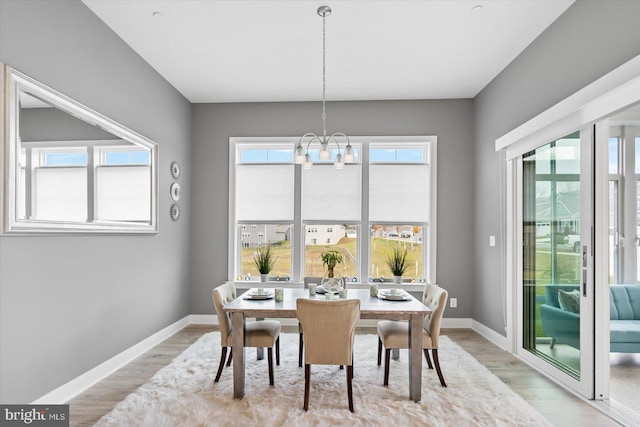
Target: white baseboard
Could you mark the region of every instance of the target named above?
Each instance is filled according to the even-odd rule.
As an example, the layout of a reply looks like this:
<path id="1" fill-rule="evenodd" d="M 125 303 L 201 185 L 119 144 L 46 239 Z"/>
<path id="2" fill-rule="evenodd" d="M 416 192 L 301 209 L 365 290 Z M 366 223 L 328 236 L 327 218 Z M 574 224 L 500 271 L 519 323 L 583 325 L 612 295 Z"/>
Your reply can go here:
<path id="1" fill-rule="evenodd" d="M 200 315 L 192 314 L 185 317 L 163 329 L 76 378 L 35 400 L 30 404 L 63 404 L 93 385 L 102 380 L 112 373 L 121 368 L 188 325 L 196 324 L 209 325 L 218 325 L 217 315 Z M 442 328 L 475 328 L 474 323 L 483 326 L 469 318 L 442 318 Z M 358 322 L 358 327 L 375 327 L 378 321 L 377 319 L 363 319 Z M 286 319 L 279 319 L 284 326 L 297 326 L 297 319 L 288 318 Z M 483 332 L 478 331 L 481 335 L 486 336 Z"/>
<path id="2" fill-rule="evenodd" d="M 83 391 L 95 384 L 149 350 L 190 324 L 190 316 L 187 316 L 172 324 L 106 361 L 76 378 L 33 401 L 31 404 L 63 404 L 71 399 Z"/>
<path id="3" fill-rule="evenodd" d="M 446 318 L 442 318 L 441 329 L 472 329 L 472 324 L 473 320 L 469 318 L 448 318 L 444 317 Z"/>
<path id="4" fill-rule="evenodd" d="M 219 325 L 217 314 L 207 315 L 200 315 L 192 314 L 188 316 L 189 324 L 212 325 Z"/>
<path id="5" fill-rule="evenodd" d="M 471 329 L 490 341 L 497 346 L 503 350 L 507 350 L 507 338 L 503 336 L 479 322 L 472 320 Z"/>

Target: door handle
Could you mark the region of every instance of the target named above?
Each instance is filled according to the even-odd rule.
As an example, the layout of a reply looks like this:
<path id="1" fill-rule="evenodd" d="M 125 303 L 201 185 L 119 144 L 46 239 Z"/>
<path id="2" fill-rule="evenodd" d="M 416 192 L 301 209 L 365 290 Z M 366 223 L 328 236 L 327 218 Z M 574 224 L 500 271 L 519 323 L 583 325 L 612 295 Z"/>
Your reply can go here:
<path id="1" fill-rule="evenodd" d="M 588 249 L 587 245 L 583 245 L 582 250 L 582 296 L 585 297 L 587 296 L 587 276 L 588 270 L 587 265 L 587 257 Z"/>

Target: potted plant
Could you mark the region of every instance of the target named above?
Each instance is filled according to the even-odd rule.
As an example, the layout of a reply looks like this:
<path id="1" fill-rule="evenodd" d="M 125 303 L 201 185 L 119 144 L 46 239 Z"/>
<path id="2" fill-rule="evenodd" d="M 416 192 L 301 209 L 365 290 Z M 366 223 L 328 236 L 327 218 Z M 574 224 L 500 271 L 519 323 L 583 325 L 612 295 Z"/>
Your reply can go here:
<path id="1" fill-rule="evenodd" d="M 266 282 L 268 279 L 268 273 L 272 270 L 276 260 L 271 250 L 271 247 L 267 247 L 265 248 L 260 248 L 254 253 L 254 257 L 253 261 L 255 266 L 260 274 L 261 282 Z"/>
<path id="2" fill-rule="evenodd" d="M 321 257 L 323 262 L 323 265 L 327 267 L 328 278 L 334 278 L 334 270 L 335 266 L 343 261 L 343 256 L 339 251 L 335 250 L 329 250 L 321 253 Z"/>
<path id="3" fill-rule="evenodd" d="M 391 271 L 394 276 L 394 282 L 399 285 L 402 281 L 402 277 L 404 273 L 408 267 L 409 262 L 408 257 L 408 253 L 407 249 L 401 249 L 397 247 L 392 249 L 391 253 L 387 254 L 386 259 L 386 263 L 388 267 Z"/>

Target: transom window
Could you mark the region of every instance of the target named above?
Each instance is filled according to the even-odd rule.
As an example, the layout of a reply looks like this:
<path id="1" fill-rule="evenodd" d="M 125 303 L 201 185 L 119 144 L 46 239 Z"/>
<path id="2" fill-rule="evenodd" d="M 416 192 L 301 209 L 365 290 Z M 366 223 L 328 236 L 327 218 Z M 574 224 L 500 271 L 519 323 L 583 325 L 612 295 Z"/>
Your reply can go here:
<path id="1" fill-rule="evenodd" d="M 251 262 L 257 247 L 271 247 L 277 261 L 270 273 L 270 280 L 289 280 L 299 282 L 306 276 L 325 276 L 321 255 L 328 250 L 339 251 L 343 260 L 333 272 L 351 281 L 392 280 L 393 276 L 385 263 L 386 256 L 396 247 L 407 251 L 409 263 L 403 276 L 405 282 L 435 282 L 436 136 L 412 137 L 350 137 L 356 160 L 340 170 L 334 169 L 331 161 L 324 163 L 317 160 L 318 147 L 310 146 L 309 153 L 314 161 L 313 168 L 306 170 L 293 162 L 294 148 L 298 138 L 230 138 L 230 152 L 234 167 L 230 168 L 230 235 L 229 277 L 238 280 L 258 280 L 259 274 Z M 247 234 L 249 228 L 260 232 Z"/>

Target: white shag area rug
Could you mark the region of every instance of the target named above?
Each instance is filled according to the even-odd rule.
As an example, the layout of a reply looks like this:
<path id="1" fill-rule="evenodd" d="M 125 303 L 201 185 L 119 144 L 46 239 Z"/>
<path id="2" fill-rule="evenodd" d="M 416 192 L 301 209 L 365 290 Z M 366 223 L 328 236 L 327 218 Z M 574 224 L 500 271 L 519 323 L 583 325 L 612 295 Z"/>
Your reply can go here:
<path id="1" fill-rule="evenodd" d="M 440 362 L 448 388 L 441 387 L 435 370 L 428 370 L 423 356 L 422 400 L 418 403 L 409 401 L 407 351 L 401 349 L 399 361 L 391 360 L 389 388 L 383 386 L 384 367 L 377 367 L 377 334 L 355 335 L 353 394 L 355 414 L 348 411 L 345 371 L 335 366 L 312 366 L 309 412 L 303 410 L 304 386 L 304 368 L 298 368 L 298 334 L 281 334 L 281 365 L 275 367 L 275 385 L 269 387 L 267 357 L 257 361 L 255 348 L 247 349 L 245 361 L 245 397 L 239 401 L 233 398 L 233 366 L 225 367 L 219 383 L 214 382 L 221 352 L 219 332 L 212 332 L 204 335 L 152 378 L 97 422 L 97 426 L 308 426 L 507 426 L 552 426 L 545 418 L 468 353 L 446 337 L 441 337 Z"/>

